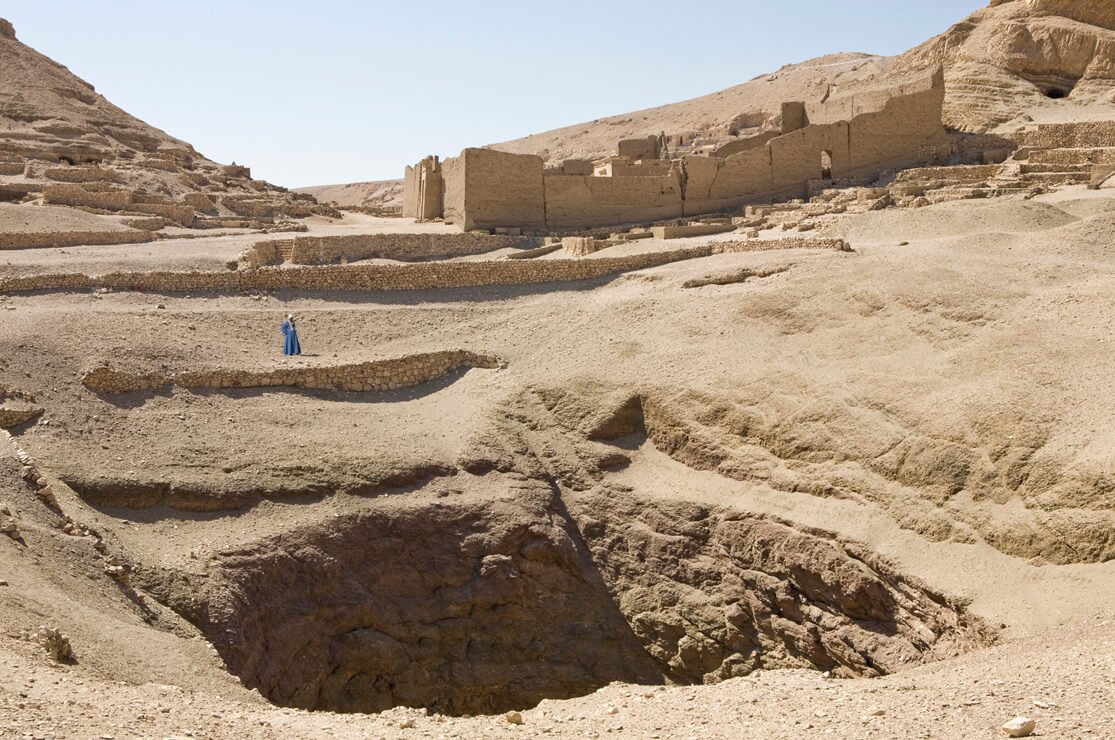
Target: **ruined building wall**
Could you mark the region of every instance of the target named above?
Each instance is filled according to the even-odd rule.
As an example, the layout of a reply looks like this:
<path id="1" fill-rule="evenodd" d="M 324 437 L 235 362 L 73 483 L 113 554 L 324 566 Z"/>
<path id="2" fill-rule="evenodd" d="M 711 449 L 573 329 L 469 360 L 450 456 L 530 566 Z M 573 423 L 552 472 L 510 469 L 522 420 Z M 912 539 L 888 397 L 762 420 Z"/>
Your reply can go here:
<path id="1" fill-rule="evenodd" d="M 922 164 L 949 146 L 941 120 L 941 114 L 944 97 L 943 73 L 939 70 L 933 76 L 932 86 L 912 94 L 891 98 L 880 111 L 861 114 L 850 121 L 851 171 L 839 176 L 860 177 L 876 174 L 883 170 Z"/>
<path id="2" fill-rule="evenodd" d="M 712 157 L 724 159 L 730 156 L 761 147 L 780 134 L 778 132 L 768 131 L 748 137 L 735 140 L 727 143 L 717 149 L 712 153 Z"/>
<path id="3" fill-rule="evenodd" d="M 545 176 L 545 222 L 549 229 L 581 228 L 585 226 L 626 224 L 680 217 L 682 213 L 682 195 L 680 183 L 676 175 L 660 176 L 599 177 L 587 176 L 556 176 Z"/>
<path id="4" fill-rule="evenodd" d="M 501 227 L 516 227 L 528 230 L 542 230 L 546 229 L 543 183 L 543 164 L 541 158 L 531 155 L 518 155 L 484 149 L 468 148 L 455 160 L 449 160 L 442 165 L 442 173 L 445 184 L 445 221 L 460 225 L 465 231 Z"/>
<path id="5" fill-rule="evenodd" d="M 405 169 L 404 176 L 402 216 L 406 218 L 417 218 L 417 167 L 408 165 Z"/>
<path id="6" fill-rule="evenodd" d="M 421 221 L 442 218 L 444 208 L 444 183 L 440 163 L 437 157 L 430 156 L 424 159 L 415 166 L 406 168 L 404 178 L 402 215 Z"/>
<path id="7" fill-rule="evenodd" d="M 659 137 L 653 135 L 644 138 L 623 140 L 618 142 L 617 149 L 618 156 L 622 157 L 626 157 L 632 160 L 655 159 L 659 158 L 660 148 L 660 144 Z"/>
<path id="8" fill-rule="evenodd" d="M 738 208 L 742 204 L 808 196 L 809 181 L 874 178 L 884 171 L 923 164 L 947 150 L 948 144 L 941 118 L 944 90 L 943 72 L 939 69 L 909 77 L 899 88 L 872 89 L 833 98 L 830 102 L 809 108 L 799 102 L 784 105 L 782 136 L 765 135 L 740 145 L 742 150 L 725 157 L 687 157 L 667 171 L 667 161 L 645 161 L 639 166 L 618 158 L 610 159 L 612 177 L 576 176 L 543 170 L 541 157 L 467 148 L 459 158 L 443 163 L 445 219 L 467 230 L 517 226 L 530 231 L 576 229 L 653 221 Z M 642 157 L 661 141 L 656 137 L 620 142 L 621 156 Z"/>
<path id="9" fill-rule="evenodd" d="M 459 225 L 463 230 L 468 231 L 465 215 L 465 192 L 466 186 L 464 168 L 464 152 L 462 156 L 445 160 L 442 164 L 442 175 L 444 184 L 443 203 L 443 216 L 446 223 Z"/>

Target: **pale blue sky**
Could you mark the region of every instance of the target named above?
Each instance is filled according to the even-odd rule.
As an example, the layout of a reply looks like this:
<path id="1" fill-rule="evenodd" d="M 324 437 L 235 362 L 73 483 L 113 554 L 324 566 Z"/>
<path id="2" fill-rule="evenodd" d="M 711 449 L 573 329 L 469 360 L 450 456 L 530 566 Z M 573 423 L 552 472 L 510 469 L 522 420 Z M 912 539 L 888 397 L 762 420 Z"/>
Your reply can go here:
<path id="1" fill-rule="evenodd" d="M 401 177 L 403 166 L 427 154 L 454 155 L 464 146 L 484 145 L 587 120 L 690 98 L 737 84 L 786 64 L 841 50 L 895 55 L 939 33 L 986 3 L 982 0 L 936 0 L 927 4 L 886 0 L 706 0 L 702 2 L 478 0 L 407 2 L 204 0 L 174 3 L 151 0 L 47 0 L 1 8 L 22 41 L 69 67 L 117 105 L 221 162 L 236 161 L 251 166 L 254 175 L 290 187 Z"/>

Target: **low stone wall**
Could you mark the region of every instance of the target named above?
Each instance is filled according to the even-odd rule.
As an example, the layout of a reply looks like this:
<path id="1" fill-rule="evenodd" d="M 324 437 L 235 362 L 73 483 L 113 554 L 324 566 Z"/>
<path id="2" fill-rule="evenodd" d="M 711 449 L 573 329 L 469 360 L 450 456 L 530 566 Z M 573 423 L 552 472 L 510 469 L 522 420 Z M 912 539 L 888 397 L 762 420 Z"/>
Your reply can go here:
<path id="1" fill-rule="evenodd" d="M 128 207 L 129 211 L 149 214 L 163 218 L 183 226 L 187 226 L 191 224 L 196 214 L 195 210 L 191 207 L 177 205 L 144 203 L 146 204 L 133 204 Z"/>
<path id="2" fill-rule="evenodd" d="M 801 249 L 832 250 L 846 252 L 851 251 L 850 245 L 842 239 L 832 238 L 791 237 L 785 238 L 768 240 L 754 239 L 743 241 L 733 241 L 715 242 L 710 245 L 713 254 L 739 253 Z"/>
<path id="3" fill-rule="evenodd" d="M 928 167 L 907 169 L 899 173 L 896 178 L 896 182 L 905 183 L 928 180 L 942 180 L 952 182 L 967 183 L 984 181 L 998 176 L 1003 168 L 999 165 L 962 165 L 958 166 Z"/>
<path id="4" fill-rule="evenodd" d="M 507 248 L 533 248 L 541 245 L 541 239 L 531 237 L 478 234 L 412 234 L 388 233 L 344 236 L 300 237 L 294 239 L 291 263 L 306 265 L 319 265 L 376 258 L 406 261 L 425 261 L 480 254 Z M 241 256 L 241 261 L 256 267 L 272 264 L 278 257 L 272 243 L 262 242 L 255 245 Z"/>
<path id="5" fill-rule="evenodd" d="M 1115 121 L 1085 122 L 1053 124 L 1043 124 L 1025 128 L 1014 136 L 1021 146 L 1051 148 L 1078 148 L 1115 147 Z"/>
<path id="6" fill-rule="evenodd" d="M 110 245 L 144 243 L 154 240 L 150 232 L 138 230 L 118 230 L 114 231 L 70 232 L 38 232 L 20 233 L 16 232 L 0 233 L 0 250 L 8 250 L 42 248 L 54 248 L 84 245 Z"/>
<path id="7" fill-rule="evenodd" d="M 159 217 L 141 218 L 135 218 L 125 219 L 121 222 L 130 228 L 151 231 L 157 231 L 167 226 L 172 222 L 164 218 Z"/>
<path id="8" fill-rule="evenodd" d="M 274 202 L 257 197 L 225 195 L 220 198 L 221 204 L 235 215 L 254 218 L 274 218 L 277 214 Z"/>
<path id="9" fill-rule="evenodd" d="M 23 162 L 12 162 L 4 161 L 0 163 L 0 175 L 9 176 L 18 176 L 23 174 L 25 166 Z"/>
<path id="10" fill-rule="evenodd" d="M 44 412 L 43 408 L 36 406 L 23 404 L 12 406 L 0 406 L 0 429 L 12 429 L 36 418 Z"/>
<path id="11" fill-rule="evenodd" d="M 292 388 L 362 392 L 398 390 L 427 383 L 462 368 L 497 368 L 502 365 L 497 358 L 464 350 L 451 350 L 439 352 L 416 354 L 392 359 L 328 367 L 288 368 L 262 371 L 223 369 L 183 372 L 169 375 L 161 373 L 133 374 L 102 367 L 87 373 L 82 380 L 83 385 L 94 392 L 111 395 L 168 388 L 172 385 L 194 390 L 209 389 Z"/>
<path id="12" fill-rule="evenodd" d="M 212 198 L 204 193 L 186 193 L 181 200 L 185 205 L 203 213 L 210 214 L 216 213 L 216 205 Z"/>
<path id="13" fill-rule="evenodd" d="M 844 240 L 800 237 L 774 240 L 728 241 L 664 252 L 655 252 L 621 257 L 535 261 L 503 260 L 402 265 L 314 266 L 219 272 L 146 272 L 112 273 L 100 276 L 65 274 L 0 278 L 0 293 L 85 290 L 99 288 L 139 290 L 157 293 L 275 291 L 386 291 L 452 289 L 501 285 L 524 285 L 589 280 L 715 254 L 790 249 L 825 249 L 848 250 Z"/>
<path id="14" fill-rule="evenodd" d="M 66 167 L 47 169 L 44 174 L 46 178 L 57 182 L 74 183 L 101 182 L 113 182 L 118 183 L 123 182 L 122 176 L 114 169 L 99 167 Z"/>
<path id="15" fill-rule="evenodd" d="M 82 379 L 82 384 L 87 388 L 96 392 L 112 394 L 146 390 L 158 390 L 166 387 L 171 383 L 171 378 L 165 374 L 156 372 L 144 374 L 136 374 L 119 371 L 106 367 L 100 367 L 86 373 Z"/>
<path id="16" fill-rule="evenodd" d="M 719 234 L 734 231 L 736 227 L 730 224 L 695 224 L 683 226 L 658 226 L 650 228 L 654 238 L 663 240 Z"/>
<path id="17" fill-rule="evenodd" d="M 1079 165 L 1093 164 L 1097 165 L 1110 164 L 1115 164 L 1115 148 L 1081 148 L 1077 149 L 1061 149 L 1039 150 L 1030 152 L 1026 161 L 1033 164 L 1044 164 L 1068 167 Z"/>
<path id="18" fill-rule="evenodd" d="M 264 290 L 353 291 L 450 289 L 502 285 L 518 285 L 589 280 L 629 271 L 654 267 L 672 262 L 706 256 L 712 253 L 711 247 L 689 249 L 612 258 L 523 261 L 507 260 L 478 262 L 424 263 L 409 265 L 389 265 L 304 267 L 283 269 L 273 268 L 238 273 L 245 289 Z"/>
<path id="19" fill-rule="evenodd" d="M 48 204 L 70 206 L 84 206 L 109 210 L 123 210 L 132 204 L 133 197 L 131 192 L 122 190 L 96 191 L 88 190 L 76 184 L 69 185 L 51 185 L 44 188 L 44 202 Z"/>

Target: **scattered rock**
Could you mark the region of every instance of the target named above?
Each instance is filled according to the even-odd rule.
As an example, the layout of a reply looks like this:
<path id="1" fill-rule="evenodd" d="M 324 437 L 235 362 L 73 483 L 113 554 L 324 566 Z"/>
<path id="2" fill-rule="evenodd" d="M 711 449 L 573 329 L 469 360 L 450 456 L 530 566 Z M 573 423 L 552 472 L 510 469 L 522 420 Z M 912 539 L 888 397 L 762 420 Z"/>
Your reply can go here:
<path id="1" fill-rule="evenodd" d="M 517 711 L 510 711 L 506 713 L 505 718 L 509 724 L 520 725 L 524 724 L 524 720 L 522 714 Z"/>
<path id="2" fill-rule="evenodd" d="M 413 729 L 415 726 L 415 720 L 411 718 L 407 718 L 399 722 L 399 727 L 402 729 Z"/>
<path id="3" fill-rule="evenodd" d="M 1008 736 L 1016 738 L 1030 736 L 1034 731 L 1036 727 L 1035 721 L 1025 717 L 1019 716 L 1005 723 L 1001 728 Z"/>
<path id="4" fill-rule="evenodd" d="M 67 636 L 60 632 L 60 630 L 42 625 L 32 633 L 25 635 L 26 639 L 42 646 L 48 653 L 53 661 L 60 663 L 71 663 L 77 660 Z"/>

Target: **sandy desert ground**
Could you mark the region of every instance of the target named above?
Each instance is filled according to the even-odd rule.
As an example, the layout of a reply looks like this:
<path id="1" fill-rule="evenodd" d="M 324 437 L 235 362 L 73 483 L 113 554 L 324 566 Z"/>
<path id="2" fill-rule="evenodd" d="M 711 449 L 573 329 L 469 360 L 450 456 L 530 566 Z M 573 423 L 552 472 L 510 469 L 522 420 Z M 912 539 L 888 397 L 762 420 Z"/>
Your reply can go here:
<path id="1" fill-rule="evenodd" d="M 1106 244 L 1115 218 L 1113 193 L 1072 188 L 1031 200 L 1004 198 L 827 218 L 822 231 L 849 239 L 853 253 L 803 250 L 714 256 L 582 283 L 357 294 L 157 295 L 129 292 L 10 295 L 0 299 L 0 381 L 47 409 L 2 451 L 3 500 L 14 513 L 23 541 L 0 540 L 1 624 L 0 732 L 10 736 L 375 737 L 556 736 L 699 737 L 993 737 L 1016 714 L 1035 718 L 1041 737 L 1098 737 L 1115 730 L 1115 536 L 1104 482 L 1110 478 L 1112 300 L 1115 284 Z M 276 553 L 323 552 L 352 534 L 369 550 L 338 567 L 369 574 L 395 567 L 392 535 L 441 512 L 448 522 L 475 510 L 509 532 L 567 515 L 627 608 L 669 623 L 678 597 L 699 615 L 720 608 L 687 562 L 718 568 L 716 549 L 742 546 L 730 538 L 692 555 L 679 522 L 771 522 L 787 537 L 820 537 L 793 568 L 815 568 L 832 541 L 884 558 L 854 561 L 903 595 L 893 634 L 847 636 L 869 661 L 894 661 L 898 671 L 871 679 L 827 644 L 811 669 L 796 655 L 768 656 L 757 672 L 704 687 L 616 683 L 579 698 L 547 699 L 511 724 L 503 712 L 473 718 L 399 708 L 376 714 L 334 714 L 272 707 L 226 672 L 225 665 L 256 666 L 252 684 L 282 694 L 265 658 L 241 654 L 248 634 L 214 637 L 232 624 L 216 618 L 248 596 L 237 570 L 242 561 L 275 596 L 242 624 L 259 624 L 274 654 L 291 650 L 265 612 L 304 611 L 305 624 L 330 624 L 283 575 Z M 277 389 L 97 395 L 80 386 L 82 373 L 101 363 L 127 370 L 317 367 L 459 348 L 496 355 L 501 367 L 463 371 L 412 389 L 369 393 Z M 171 243 L 6 252 L 0 266 L 11 274 L 216 266 L 244 248 L 245 236 Z M 492 653 L 510 658 L 507 681 L 537 682 L 516 663 L 513 633 L 540 629 L 531 610 L 494 628 Z M 472 536 L 438 526 L 398 557 L 427 558 L 434 571 Z M 55 665 L 27 635 L 43 623 L 68 635 L 78 662 Z M 306 356 L 282 357 L 277 325 L 288 310 L 299 315 Z M 19 476 L 16 447 L 31 457 L 59 503 L 55 512 Z M 679 648 L 674 675 L 701 683 L 701 669 Z M 821 596 L 816 624 L 848 630 Z M 649 562 L 672 574 L 671 584 L 644 582 Z M 105 570 L 119 561 L 135 572 L 123 585 Z M 466 679 L 446 706 L 466 706 L 472 692 Z M 644 251 L 676 246 L 646 240 L 613 250 Z M 577 611 L 565 603 L 545 606 L 555 621 Z M 377 220 L 359 216 L 346 228 L 375 230 Z M 160 480 L 175 490 L 151 499 Z M 815 665 L 832 658 L 831 678 Z"/>

